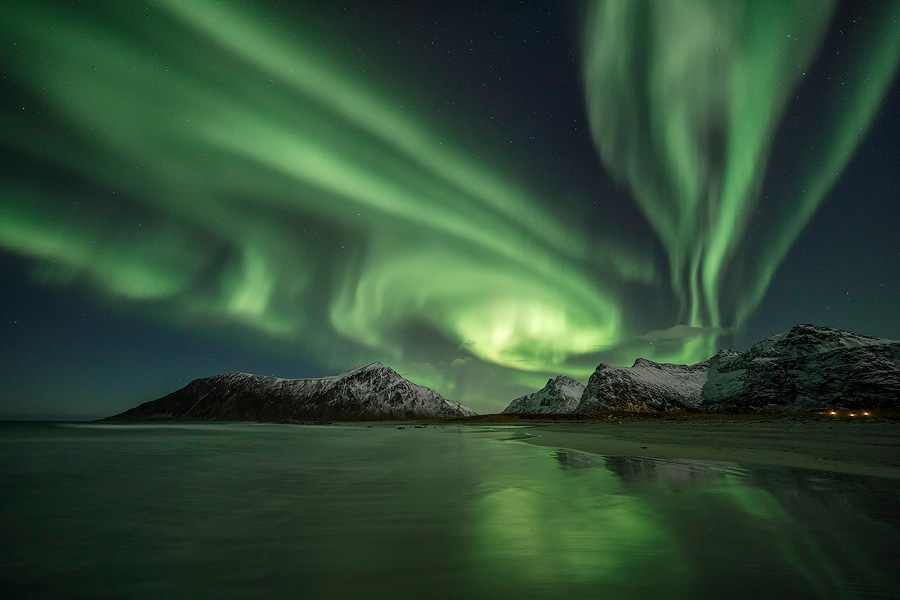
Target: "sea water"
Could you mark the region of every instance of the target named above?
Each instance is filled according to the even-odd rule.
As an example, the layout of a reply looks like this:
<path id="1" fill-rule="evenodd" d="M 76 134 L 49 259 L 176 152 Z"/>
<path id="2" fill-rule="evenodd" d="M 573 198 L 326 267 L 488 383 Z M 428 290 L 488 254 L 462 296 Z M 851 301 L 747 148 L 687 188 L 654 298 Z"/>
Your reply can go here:
<path id="1" fill-rule="evenodd" d="M 4 598 L 759 598 L 887 598 L 900 596 L 900 501 L 897 482 L 798 469 L 596 455 L 531 445 L 520 440 L 535 429 L 476 426 L 305 426 L 262 424 L 40 424 L 0 424 L 0 595 Z"/>

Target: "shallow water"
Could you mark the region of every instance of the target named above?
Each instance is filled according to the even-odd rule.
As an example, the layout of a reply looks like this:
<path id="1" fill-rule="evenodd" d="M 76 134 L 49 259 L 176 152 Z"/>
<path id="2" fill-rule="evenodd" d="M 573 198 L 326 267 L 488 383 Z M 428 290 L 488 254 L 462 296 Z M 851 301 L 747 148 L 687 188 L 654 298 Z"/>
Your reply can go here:
<path id="1" fill-rule="evenodd" d="M 706 462 L 607 457 L 521 443 L 524 430 L 513 427 L 394 427 L 257 425 L 1 424 L 0 433 L 0 579 L 4 597 L 167 598 L 752 598 L 769 597 L 818 598 L 897 597 L 900 581 L 900 489 L 896 482 L 817 471 Z"/>

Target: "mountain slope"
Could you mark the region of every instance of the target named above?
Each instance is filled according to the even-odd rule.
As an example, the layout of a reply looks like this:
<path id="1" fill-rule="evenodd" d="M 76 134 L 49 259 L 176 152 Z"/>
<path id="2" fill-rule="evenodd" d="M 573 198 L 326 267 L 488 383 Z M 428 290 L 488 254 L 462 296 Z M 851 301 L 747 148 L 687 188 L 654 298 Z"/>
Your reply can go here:
<path id="1" fill-rule="evenodd" d="M 600 364 L 590 378 L 576 412 L 581 413 L 611 410 L 642 411 L 669 411 L 694 410 L 716 412 L 802 411 L 828 408 L 900 410 L 900 341 L 864 336 L 851 332 L 800 323 L 785 332 L 760 341 L 743 354 L 725 349 L 706 361 L 693 365 L 660 364 L 640 358 L 629 368 Z"/>
<path id="2" fill-rule="evenodd" d="M 107 419 L 147 421 L 158 420 L 262 421 L 297 420 L 360 420 L 403 419 L 469 416 L 476 413 L 456 402 L 448 400 L 429 388 L 411 383 L 388 367 L 376 362 L 330 377 L 303 379 L 285 379 L 241 373 L 230 373 L 194 380 L 181 389 Z"/>
<path id="3" fill-rule="evenodd" d="M 632 367 L 620 367 L 600 364 L 590 378 L 575 412 L 582 413 L 605 411 L 665 412 L 670 411 L 699 410 L 701 401 L 701 390 L 706 382 L 710 361 L 735 354 L 734 350 L 722 350 L 714 358 L 692 365 L 658 363 L 641 358 L 637 359 Z"/>
<path id="4" fill-rule="evenodd" d="M 561 375 L 547 381 L 546 386 L 540 390 L 515 399 L 501 412 L 505 413 L 571 413 L 575 411 L 580 401 L 585 386 L 568 376 Z"/>
<path id="5" fill-rule="evenodd" d="M 707 410 L 722 412 L 741 412 L 767 410 L 804 410 L 829 407 L 845 408 L 900 409 L 900 341 L 864 336 L 851 332 L 800 323 L 785 332 L 758 342 L 745 353 L 713 362 L 709 371 L 707 382 L 702 391 L 702 407 Z"/>

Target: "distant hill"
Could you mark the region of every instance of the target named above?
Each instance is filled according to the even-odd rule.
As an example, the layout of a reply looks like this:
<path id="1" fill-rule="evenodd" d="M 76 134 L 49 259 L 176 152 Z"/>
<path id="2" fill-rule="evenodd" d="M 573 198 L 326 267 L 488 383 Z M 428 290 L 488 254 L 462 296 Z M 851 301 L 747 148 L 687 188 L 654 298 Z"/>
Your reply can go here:
<path id="1" fill-rule="evenodd" d="M 446 399 L 432 389 L 412 383 L 377 361 L 331 377 L 300 379 L 286 379 L 242 373 L 230 373 L 194 380 L 186 386 L 163 397 L 143 404 L 104 420 L 119 421 L 191 420 L 212 421 L 357 420 L 388 420 L 471 416 L 477 413 L 460 403 Z"/>

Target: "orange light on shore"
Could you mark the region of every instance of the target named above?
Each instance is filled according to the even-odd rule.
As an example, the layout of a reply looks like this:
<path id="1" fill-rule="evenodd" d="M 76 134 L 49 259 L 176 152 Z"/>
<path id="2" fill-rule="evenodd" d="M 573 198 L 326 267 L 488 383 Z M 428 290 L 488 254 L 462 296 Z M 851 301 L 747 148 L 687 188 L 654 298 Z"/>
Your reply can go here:
<path id="1" fill-rule="evenodd" d="M 837 413 L 834 411 L 830 411 L 831 416 L 832 415 L 836 415 Z"/>
<path id="2" fill-rule="evenodd" d="M 869 416 L 869 412 L 863 412 L 863 415 L 868 416 Z"/>
<path id="3" fill-rule="evenodd" d="M 857 415 L 854 413 L 850 413 L 849 415 L 850 417 L 854 417 Z"/>

